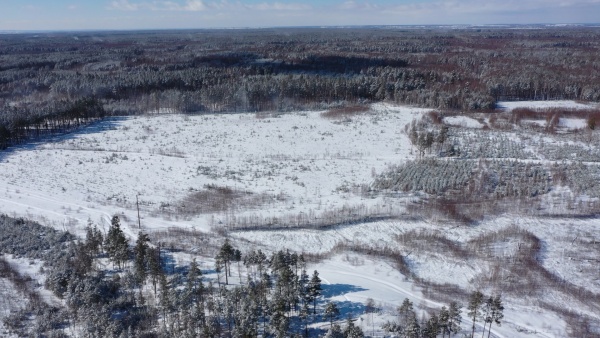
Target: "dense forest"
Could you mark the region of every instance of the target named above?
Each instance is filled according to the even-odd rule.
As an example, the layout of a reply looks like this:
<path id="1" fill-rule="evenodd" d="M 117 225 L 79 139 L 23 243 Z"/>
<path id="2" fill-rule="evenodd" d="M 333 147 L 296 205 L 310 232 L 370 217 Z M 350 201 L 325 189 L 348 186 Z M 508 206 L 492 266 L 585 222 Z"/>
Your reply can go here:
<path id="1" fill-rule="evenodd" d="M 563 28 L 511 29 L 487 28 L 482 29 L 336 28 L 292 28 L 282 29 L 51 33 L 41 34 L 4 34 L 0 39 L 0 149 L 32 137 L 67 131 L 105 116 L 165 111 L 185 112 L 289 111 L 296 109 L 317 109 L 351 104 L 384 101 L 438 108 L 482 111 L 493 109 L 497 100 L 545 100 L 564 99 L 600 101 L 600 29 L 591 27 Z"/>

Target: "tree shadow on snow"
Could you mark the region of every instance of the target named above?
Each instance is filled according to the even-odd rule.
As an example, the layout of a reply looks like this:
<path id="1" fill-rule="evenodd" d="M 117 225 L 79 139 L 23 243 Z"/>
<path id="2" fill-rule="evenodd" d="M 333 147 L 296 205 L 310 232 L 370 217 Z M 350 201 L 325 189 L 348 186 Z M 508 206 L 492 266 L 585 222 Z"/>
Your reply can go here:
<path id="1" fill-rule="evenodd" d="M 355 318 L 359 316 L 365 312 L 365 305 L 359 302 L 345 301 L 335 302 L 340 312 L 338 319 L 343 320 L 349 317 Z"/>
<path id="2" fill-rule="evenodd" d="M 29 139 L 22 143 L 18 144 L 12 145 L 5 149 L 0 151 L 0 163 L 1 163 L 8 159 L 10 155 L 19 151 L 33 150 L 37 147 L 44 144 L 61 142 L 77 138 L 77 136 L 82 135 L 100 133 L 109 130 L 114 130 L 118 128 L 122 122 L 130 118 L 126 116 L 118 116 L 116 117 L 107 117 L 84 126 L 79 127 L 62 133 L 51 134 Z"/>
<path id="3" fill-rule="evenodd" d="M 344 294 L 354 292 L 364 291 L 368 290 L 354 285 L 344 284 L 321 284 L 323 297 L 328 298 L 339 296 Z"/>

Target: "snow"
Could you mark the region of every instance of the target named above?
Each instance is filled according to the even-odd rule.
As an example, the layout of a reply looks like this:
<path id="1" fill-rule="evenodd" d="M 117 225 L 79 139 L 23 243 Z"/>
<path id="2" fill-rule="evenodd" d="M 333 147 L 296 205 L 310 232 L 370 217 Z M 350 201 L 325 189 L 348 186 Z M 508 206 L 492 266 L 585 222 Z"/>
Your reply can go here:
<path id="1" fill-rule="evenodd" d="M 137 194 L 143 215 L 143 225 L 148 228 L 165 228 L 182 223 L 165 220 L 160 213 L 160 206 L 177 203 L 193 190 L 201 190 L 204 185 L 211 184 L 256 193 L 286 196 L 285 202 L 242 211 L 249 215 L 258 214 L 262 216 L 319 212 L 348 205 L 365 204 L 374 205 L 381 201 L 364 200 L 348 192 L 353 184 L 368 184 L 372 179 L 372 172 L 382 172 L 388 165 L 413 157 L 403 127 L 426 109 L 395 107 L 381 104 L 373 107 L 374 113 L 354 117 L 349 123 L 322 119 L 319 112 L 304 112 L 287 114 L 280 117 L 259 119 L 253 114 L 209 115 L 157 115 L 108 120 L 81 132 L 31 147 L 13 149 L 0 158 L 3 169 L 0 173 L 0 212 L 24 214 L 53 225 L 57 228 L 80 232 L 89 219 L 106 226 L 112 214 L 122 215 L 123 223 L 134 227 L 136 222 L 135 203 Z M 223 215 L 206 215 L 185 223 L 208 232 L 212 216 L 221 221 Z"/>
<path id="2" fill-rule="evenodd" d="M 59 305 L 64 303 L 50 291 L 43 287 L 47 276 L 41 272 L 44 261 L 20 257 L 18 258 L 13 255 L 2 255 L 1 257 L 7 261 L 11 266 L 15 270 L 22 276 L 29 278 L 34 286 L 33 290 L 38 293 L 43 301 L 50 305 Z"/>
<path id="3" fill-rule="evenodd" d="M 23 308 L 26 305 L 26 301 L 24 301 L 21 294 L 17 291 L 12 282 L 5 278 L 0 278 L 0 336 L 5 337 L 17 337 L 14 335 L 9 335 L 4 323 L 4 319 L 8 317 L 12 311 L 16 311 Z"/>
<path id="4" fill-rule="evenodd" d="M 416 157 L 405 132 L 405 126 L 429 110 L 377 103 L 369 112 L 340 121 L 321 118 L 321 112 L 295 112 L 261 119 L 254 114 L 232 114 L 180 115 L 167 108 L 159 109 L 160 114 L 109 119 L 74 133 L 36 144 L 16 147 L 0 154 L 0 212 L 35 219 L 44 224 L 81 235 L 89 219 L 106 231 L 112 215 L 119 214 L 125 232 L 133 239 L 138 234 L 136 196 L 140 201 L 142 230 L 149 232 L 175 227 L 210 233 L 233 216 L 278 217 L 306 214 L 320 215 L 335 208 L 394 208 L 401 216 L 391 220 L 334 226 L 323 229 L 305 229 L 229 231 L 230 237 L 244 250 L 258 248 L 268 251 L 289 250 L 324 254 L 327 259 L 308 267 L 319 271 L 327 298 L 339 302 L 344 313 L 359 316 L 364 332 L 371 333 L 370 315 L 361 315 L 367 298 L 373 298 L 384 311 L 374 316 L 376 333 L 382 335 L 380 327 L 386 320 L 393 320 L 395 308 L 407 297 L 418 306 L 439 309 L 443 304 L 427 298 L 415 280 L 399 273 L 389 260 L 359 254 L 333 251 L 339 244 L 393 247 L 404 255 L 413 273 L 422 280 L 454 284 L 472 292 L 476 282 L 490 272 L 493 260 L 479 256 L 465 259 L 443 252 L 404 246 L 395 237 L 412 230 L 427 229 L 465 246 L 472 238 L 516 224 L 534 233 L 543 243 L 542 266 L 572 284 L 600 294 L 600 285 L 594 260 L 599 258 L 593 246 L 582 240 L 600 232 L 600 225 L 596 219 L 539 219 L 514 215 L 485 219 L 474 227 L 403 218 L 402 211 L 414 196 L 407 196 L 403 199 L 371 198 L 352 192 L 388 167 Z M 559 305 L 599 318 L 594 308 L 578 302 L 569 303 L 562 294 L 550 294 L 545 299 L 506 297 L 503 325 L 492 329 L 495 337 L 533 336 L 546 337 L 566 336 L 566 323 L 558 315 L 540 306 L 540 301 L 558 301 Z M 262 205 L 239 207 L 232 212 L 213 212 L 197 215 L 166 214 L 160 207 L 177 204 L 192 192 L 202 190 L 206 184 L 280 197 Z M 522 106 L 584 108 L 590 106 L 570 101 L 503 102 L 498 105 L 507 110 Z M 466 128 L 483 128 L 483 123 L 469 117 L 446 117 L 443 123 Z M 519 244 L 511 241 L 494 243 L 493 248 L 498 255 L 511 255 Z M 38 265 L 15 261 L 30 277 L 39 278 Z M 583 119 L 561 119 L 559 128 L 579 128 Z M 214 265 L 210 257 L 203 257 L 200 263 L 205 271 Z M 182 254 L 174 254 L 174 261 L 183 264 L 190 259 Z M 575 244 L 589 248 L 583 253 Z M 463 328 L 468 328 L 465 311 Z"/>
<path id="5" fill-rule="evenodd" d="M 472 128 L 479 129 L 484 127 L 484 125 L 480 122 L 475 119 L 465 116 L 451 116 L 443 118 L 443 123 L 453 126 L 456 126 L 468 128 Z"/>
<path id="6" fill-rule="evenodd" d="M 587 127 L 587 122 L 585 119 L 571 118 L 566 118 L 560 117 L 558 127 L 561 128 L 567 129 L 569 130 L 582 129 Z"/>
<path id="7" fill-rule="evenodd" d="M 588 109 L 597 108 L 597 104 L 587 103 L 583 103 L 575 101 L 569 100 L 559 100 L 555 101 L 498 101 L 496 107 L 499 109 L 510 111 L 516 108 L 546 109 L 551 108 L 578 109 Z"/>

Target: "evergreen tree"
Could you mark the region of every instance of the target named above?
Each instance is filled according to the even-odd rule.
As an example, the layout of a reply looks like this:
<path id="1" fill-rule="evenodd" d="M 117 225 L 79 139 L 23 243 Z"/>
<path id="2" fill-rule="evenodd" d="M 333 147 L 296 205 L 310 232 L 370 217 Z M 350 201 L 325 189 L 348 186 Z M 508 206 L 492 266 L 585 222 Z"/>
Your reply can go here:
<path id="1" fill-rule="evenodd" d="M 271 307 L 270 330 L 276 338 L 284 338 L 288 336 L 288 332 L 290 323 L 289 318 L 285 314 L 286 306 L 286 302 L 282 295 L 274 294 L 272 299 L 270 309 Z"/>
<path id="2" fill-rule="evenodd" d="M 403 330 L 402 329 L 398 323 L 394 321 L 388 321 L 382 325 L 382 329 L 387 333 L 399 333 Z"/>
<path id="3" fill-rule="evenodd" d="M 153 286 L 154 291 L 154 295 L 156 296 L 157 290 L 157 285 L 159 281 L 162 274 L 164 274 L 161 263 L 160 254 L 160 248 L 153 248 L 149 247 L 147 252 L 148 268 L 149 275 Z"/>
<path id="4" fill-rule="evenodd" d="M 491 315 L 491 310 L 494 298 L 490 295 L 489 297 L 485 299 L 482 305 L 481 310 L 481 316 L 483 320 L 484 324 L 482 335 L 482 338 L 484 337 L 487 323 L 491 323 L 492 322 Z"/>
<path id="5" fill-rule="evenodd" d="M 413 308 L 413 303 L 407 298 L 405 298 L 403 302 L 397 309 L 397 310 L 399 317 L 399 325 L 405 328 L 408 324 L 409 319 L 412 319 L 412 317 L 416 317 L 416 315 Z"/>
<path id="6" fill-rule="evenodd" d="M 491 327 L 493 323 L 495 323 L 499 326 L 501 325 L 501 321 L 503 318 L 503 313 L 504 307 L 501 300 L 501 296 L 497 294 L 497 296 L 493 298 L 491 305 L 489 320 L 490 325 L 488 330 L 488 338 L 490 337 L 491 333 Z"/>
<path id="7" fill-rule="evenodd" d="M 159 277 L 160 293 L 159 304 L 161 309 L 163 320 L 163 325 L 166 326 L 167 324 L 167 316 L 172 310 L 171 286 L 169 281 L 165 273 L 161 273 Z"/>
<path id="8" fill-rule="evenodd" d="M 338 324 L 333 324 L 335 325 L 331 325 L 329 329 L 323 337 L 324 338 L 345 338 L 345 336 L 341 328 Z"/>
<path id="9" fill-rule="evenodd" d="M 148 250 L 148 246 L 149 238 L 147 234 L 140 232 L 136 241 L 136 244 L 134 248 L 134 258 L 135 256 L 134 265 L 134 273 L 139 284 L 143 284 L 146 280 L 147 274 L 148 256 L 147 258 Z"/>
<path id="10" fill-rule="evenodd" d="M 184 289 L 184 305 L 191 307 L 198 307 L 203 300 L 204 290 L 204 286 L 202 280 L 202 273 L 198 266 L 195 257 L 190 264 L 187 277 L 186 285 Z"/>
<path id="11" fill-rule="evenodd" d="M 317 299 L 321 294 L 322 289 L 321 286 L 321 279 L 318 277 L 319 275 L 316 269 L 314 271 L 310 281 L 308 285 L 308 291 L 307 293 L 309 301 L 313 303 L 313 315 L 317 314 L 316 313 L 316 305 Z"/>
<path id="12" fill-rule="evenodd" d="M 228 239 L 226 239 L 224 244 L 221 247 L 216 257 L 215 258 L 218 263 L 224 267 L 224 269 L 226 280 L 226 286 L 228 283 L 228 278 L 231 274 L 230 267 L 232 261 L 235 261 L 235 249 L 230 243 Z"/>
<path id="13" fill-rule="evenodd" d="M 477 318 L 481 316 L 481 307 L 484 301 L 484 295 L 478 290 L 470 295 L 468 307 L 467 306 L 469 316 L 472 320 L 472 333 L 471 338 L 475 337 L 474 336 L 475 328 Z"/>
<path id="14" fill-rule="evenodd" d="M 74 272 L 76 276 L 80 278 L 86 275 L 93 270 L 93 257 L 87 245 L 83 243 L 73 243 L 70 251 L 72 255 L 71 260 L 71 264 Z"/>
<path id="15" fill-rule="evenodd" d="M 408 318 L 406 318 L 406 325 L 403 330 L 405 338 L 419 338 L 420 334 L 420 326 L 415 313 L 414 311 L 408 313 Z"/>
<path id="16" fill-rule="evenodd" d="M 109 230 L 105 239 L 105 247 L 108 254 L 112 261 L 117 264 L 120 269 L 121 265 L 129 259 L 129 249 L 127 240 L 123 232 L 120 227 L 120 222 L 119 217 L 115 215 L 111 221 L 111 226 Z"/>
<path id="17" fill-rule="evenodd" d="M 445 305 L 443 306 L 440 311 L 438 318 L 438 324 L 440 328 L 440 330 L 442 334 L 442 338 L 444 338 L 446 333 L 450 334 L 449 333 L 449 312 Z"/>
<path id="18" fill-rule="evenodd" d="M 349 338 L 363 338 L 364 334 L 361 328 L 355 325 L 351 317 L 348 317 L 344 329 L 343 333 L 344 337 Z"/>
<path id="19" fill-rule="evenodd" d="M 339 316 L 340 312 L 335 302 L 330 302 L 326 304 L 324 311 L 324 317 L 329 318 L 330 324 L 330 328 L 333 324 L 333 321 Z"/>
<path id="20" fill-rule="evenodd" d="M 242 279 L 240 262 L 242 261 L 242 254 L 240 250 L 236 249 L 234 249 L 233 257 L 233 261 L 237 262 L 238 271 L 239 281 L 240 279 L 240 284 L 242 284 Z"/>
<path id="21" fill-rule="evenodd" d="M 422 337 L 425 338 L 436 338 L 440 331 L 439 319 L 437 315 L 433 314 L 426 322 L 424 328 L 423 327 Z"/>
<path id="22" fill-rule="evenodd" d="M 308 338 L 308 318 L 310 314 L 309 303 L 307 302 L 303 302 L 300 308 L 299 315 L 299 317 L 304 325 L 304 336 Z"/>
<path id="23" fill-rule="evenodd" d="M 90 220 L 86 229 L 86 237 L 85 244 L 91 255 L 95 256 L 99 254 L 100 252 L 103 241 L 103 237 L 102 234 L 95 224 L 94 226 Z"/>
<path id="24" fill-rule="evenodd" d="M 374 314 L 376 311 L 377 313 L 377 308 L 373 299 L 369 297 L 366 301 L 365 306 L 365 313 L 370 314 L 372 327 L 372 334 L 374 337 L 375 333 Z"/>
<path id="25" fill-rule="evenodd" d="M 299 298 L 303 304 L 309 302 L 308 289 L 310 280 L 306 270 L 302 269 L 301 273 L 298 279 L 298 294 Z"/>
<path id="26" fill-rule="evenodd" d="M 449 338 L 451 334 L 456 334 L 460 331 L 461 327 L 462 318 L 461 313 L 462 313 L 461 306 L 456 302 L 452 301 L 449 305 L 448 312 L 448 325 L 447 330 Z"/>

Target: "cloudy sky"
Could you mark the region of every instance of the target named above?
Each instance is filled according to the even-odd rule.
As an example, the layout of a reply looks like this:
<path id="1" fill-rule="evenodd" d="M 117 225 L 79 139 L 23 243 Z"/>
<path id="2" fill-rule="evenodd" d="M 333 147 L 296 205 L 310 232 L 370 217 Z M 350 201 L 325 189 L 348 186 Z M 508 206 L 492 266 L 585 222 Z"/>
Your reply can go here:
<path id="1" fill-rule="evenodd" d="M 96 0 L 85 1 L 67 0 L 0 0 L 0 30 L 33 30 L 144 29 L 247 27 L 293 26 L 378 25 L 461 24 L 516 24 L 539 23 L 600 23 L 600 0 L 372 0 L 368 1 L 352 0 L 307 0 L 303 1 L 235 0 Z"/>

